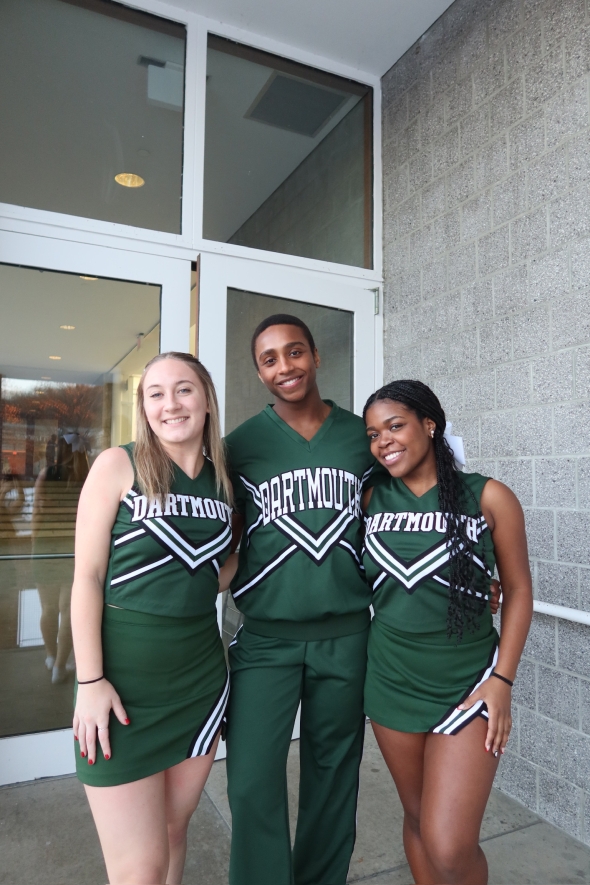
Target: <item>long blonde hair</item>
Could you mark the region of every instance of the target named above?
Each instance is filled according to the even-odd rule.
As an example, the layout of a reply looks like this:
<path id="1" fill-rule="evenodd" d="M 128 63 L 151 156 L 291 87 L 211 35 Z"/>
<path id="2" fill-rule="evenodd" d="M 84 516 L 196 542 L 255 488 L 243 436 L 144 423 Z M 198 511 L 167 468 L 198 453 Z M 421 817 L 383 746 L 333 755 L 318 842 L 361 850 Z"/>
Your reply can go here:
<path id="1" fill-rule="evenodd" d="M 204 389 L 209 411 L 206 418 L 203 435 L 203 447 L 205 456 L 211 460 L 215 471 L 217 492 L 223 491 L 227 501 L 231 506 L 233 495 L 227 467 L 224 443 L 222 439 L 218 403 L 214 384 L 208 371 L 197 358 L 188 353 L 176 352 L 165 352 L 157 355 L 148 362 L 144 369 L 137 390 L 137 437 L 134 450 L 134 458 L 137 480 L 141 489 L 149 499 L 157 498 L 163 505 L 165 497 L 169 492 L 174 478 L 174 464 L 149 424 L 144 407 L 144 383 L 147 371 L 155 364 L 166 359 L 173 359 L 185 363 L 199 379 Z"/>

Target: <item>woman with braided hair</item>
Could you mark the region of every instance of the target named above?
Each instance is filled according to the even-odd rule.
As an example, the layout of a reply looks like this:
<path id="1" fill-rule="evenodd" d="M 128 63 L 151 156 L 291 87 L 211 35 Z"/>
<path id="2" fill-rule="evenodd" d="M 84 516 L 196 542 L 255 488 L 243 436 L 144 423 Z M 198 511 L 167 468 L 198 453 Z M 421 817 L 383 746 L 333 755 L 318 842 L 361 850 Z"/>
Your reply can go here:
<path id="1" fill-rule="evenodd" d="M 366 521 L 364 564 L 373 592 L 374 617 L 370 632 L 364 706 L 404 807 L 404 847 L 416 883 L 480 885 L 487 883 L 487 862 L 478 842 L 481 822 L 499 760 L 511 730 L 511 689 L 532 616 L 532 595 L 523 512 L 515 495 L 504 484 L 480 475 L 459 473 L 445 435 L 446 419 L 439 401 L 430 388 L 418 381 L 404 380 L 388 384 L 369 397 L 363 413 L 373 454 L 387 470 L 363 496 Z M 501 643 L 493 626 L 489 603 L 489 585 L 495 564 L 498 568 L 504 596 L 501 618 Z"/>

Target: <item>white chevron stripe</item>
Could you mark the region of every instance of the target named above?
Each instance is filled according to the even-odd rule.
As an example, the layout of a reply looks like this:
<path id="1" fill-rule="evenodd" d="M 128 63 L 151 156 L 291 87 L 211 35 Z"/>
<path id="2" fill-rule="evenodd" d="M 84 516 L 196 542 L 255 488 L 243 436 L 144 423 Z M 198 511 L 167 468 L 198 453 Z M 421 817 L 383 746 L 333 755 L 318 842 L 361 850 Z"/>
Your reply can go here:
<path id="1" fill-rule="evenodd" d="M 251 533 L 260 525 L 263 520 L 263 516 L 262 512 L 261 512 L 258 517 L 258 518 L 255 523 L 252 524 L 247 530 L 247 534 L 248 540 Z"/>
<path id="2" fill-rule="evenodd" d="M 449 555 L 446 542 L 442 543 L 435 548 L 429 551 L 422 557 L 406 568 L 393 552 L 388 548 L 377 538 L 373 535 L 368 535 L 365 542 L 367 546 L 371 545 L 392 567 L 397 569 L 403 574 L 407 576 L 411 575 L 419 569 L 423 569 L 425 565 L 435 558 L 443 557 L 443 562 L 448 560 Z"/>
<path id="3" fill-rule="evenodd" d="M 228 524 L 223 532 L 220 536 L 195 547 L 178 533 L 174 528 L 161 518 L 157 518 L 154 520 L 143 520 L 144 523 L 153 526 L 153 522 L 157 522 L 162 529 L 167 534 L 177 543 L 183 546 L 185 550 L 194 556 L 205 551 L 210 547 L 216 546 L 219 540 L 224 539 L 231 535 L 231 528 Z"/>
<path id="4" fill-rule="evenodd" d="M 489 594 L 483 594 L 479 591 L 474 591 L 468 588 L 460 587 L 461 592 L 465 592 L 470 595 L 473 595 L 477 597 L 482 598 L 489 599 Z M 433 575 L 433 579 L 442 584 L 449 587 L 449 582 L 437 574 Z"/>
<path id="5" fill-rule="evenodd" d="M 171 561 L 174 558 L 170 555 L 155 562 L 142 567 L 124 575 L 120 575 L 110 581 L 110 586 L 114 586 L 118 584 L 158 568 Z"/>
<path id="6" fill-rule="evenodd" d="M 291 547 L 288 547 L 277 556 L 269 562 L 267 566 L 247 584 L 246 584 L 238 590 L 231 591 L 233 598 L 236 599 L 248 590 L 260 583 L 265 576 L 270 572 L 274 571 L 277 566 L 285 559 L 297 550 L 299 549 L 296 544 L 292 544 Z"/>
<path id="7" fill-rule="evenodd" d="M 114 546 L 117 546 L 130 540 L 135 537 L 138 537 L 146 534 L 145 529 L 141 528 L 121 536 L 114 542 Z"/>
<path id="8" fill-rule="evenodd" d="M 372 472 L 374 468 L 374 465 L 371 465 L 363 474 L 361 478 L 361 485 L 363 485 L 368 478 Z"/>
<path id="9" fill-rule="evenodd" d="M 356 551 L 352 545 L 346 540 L 341 538 L 339 541 L 339 545 L 349 551 L 357 563 L 358 567 L 363 571 L 365 571 L 362 560 L 358 555 Z"/>
<path id="10" fill-rule="evenodd" d="M 241 480 L 252 496 L 257 507 L 262 510 L 262 504 L 260 496 L 259 489 L 249 481 L 242 475 L 239 476 Z"/>
<path id="11" fill-rule="evenodd" d="M 294 521 L 289 517 L 280 517 L 275 521 L 297 544 L 301 548 L 307 551 L 312 557 L 318 561 L 324 557 L 327 551 L 337 544 L 346 531 L 350 522 L 355 519 L 354 515 L 343 511 L 337 519 L 329 525 L 319 538 L 312 537 L 299 523 Z"/>
<path id="12" fill-rule="evenodd" d="M 270 572 L 274 570 L 282 561 L 298 549 L 298 545 L 292 545 L 281 552 L 275 559 L 268 563 L 265 569 L 257 575 L 247 584 L 237 590 L 231 592 L 235 600 L 237 598 L 257 584 Z"/>
<path id="13" fill-rule="evenodd" d="M 154 535 L 160 538 L 168 548 L 172 550 L 185 562 L 193 569 L 205 562 L 224 550 L 231 538 L 231 530 L 228 525 L 221 536 L 208 542 L 200 547 L 195 548 L 185 542 L 183 544 L 184 550 L 173 540 L 152 520 L 143 520 L 144 524 L 148 525 Z M 186 550 L 188 546 L 191 556 Z"/>
<path id="14" fill-rule="evenodd" d="M 375 592 L 378 587 L 387 577 L 387 572 L 383 571 L 376 579 L 373 583 L 372 587 L 372 591 Z"/>
<path id="15" fill-rule="evenodd" d="M 373 560 L 391 576 L 398 580 L 409 589 L 447 563 L 449 556 L 448 551 L 444 551 L 434 562 L 431 555 L 415 563 L 409 570 L 402 566 L 388 551 L 384 551 L 381 545 L 377 545 L 370 535 L 366 540 L 367 550 Z M 422 568 L 419 572 L 414 571 L 418 568 Z M 411 579 L 407 577 L 412 574 Z"/>
<path id="16" fill-rule="evenodd" d="M 286 522 L 295 532 L 298 532 L 312 545 L 319 549 L 331 535 L 337 532 L 341 535 L 346 529 L 349 523 L 355 519 L 355 515 L 344 509 L 336 519 L 330 522 L 324 531 L 317 539 L 311 534 L 298 522 L 293 520 L 288 514 L 278 518 L 274 521 L 279 523 L 287 530 Z M 344 527 L 340 527 L 340 523 L 346 523 Z"/>

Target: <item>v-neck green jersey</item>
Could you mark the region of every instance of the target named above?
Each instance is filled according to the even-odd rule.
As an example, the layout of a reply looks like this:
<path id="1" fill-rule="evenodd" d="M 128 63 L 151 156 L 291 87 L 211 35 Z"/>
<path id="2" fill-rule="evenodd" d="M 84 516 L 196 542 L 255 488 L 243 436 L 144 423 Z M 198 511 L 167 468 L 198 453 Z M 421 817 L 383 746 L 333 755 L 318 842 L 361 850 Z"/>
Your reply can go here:
<path id="1" fill-rule="evenodd" d="M 440 632 L 446 629 L 449 572 L 448 551 L 445 540 L 446 520 L 438 505 L 438 485 L 419 497 L 414 495 L 402 480 L 388 476 L 377 476 L 365 518 L 366 528 L 363 562 L 373 592 L 372 601 L 376 618 L 397 630 L 412 633 Z M 480 505 L 481 494 L 488 478 L 476 473 L 463 474 L 459 475 L 467 487 L 463 502 L 463 517 L 467 522 L 467 534 L 474 542 L 474 562 L 478 576 L 476 588 L 467 588 L 466 592 L 489 595 L 489 580 L 493 573 L 495 561 L 492 539 Z M 491 613 L 488 605 L 480 619 L 485 630 L 491 630 Z"/>
<path id="2" fill-rule="evenodd" d="M 360 501 L 361 491 L 375 464 L 362 419 L 326 400 L 332 409 L 314 437 L 308 441 L 281 419 L 270 405 L 228 435 L 226 442 L 237 510 L 245 517 L 245 528 L 240 547 L 238 570 L 231 587 L 237 607 L 248 617 L 260 621 L 299 624 L 366 612 L 370 604 L 370 592 L 365 581 L 360 559 L 362 543 Z"/>
<path id="3" fill-rule="evenodd" d="M 215 472 L 211 461 L 206 460 L 197 478 L 191 479 L 175 464 L 174 479 L 163 508 L 157 500 L 149 501 L 135 483 L 121 503 L 112 529 L 109 562 L 105 585 L 105 602 L 124 609 L 171 617 L 191 617 L 214 612 L 219 587 L 218 578 L 220 566 L 226 561 L 231 545 L 231 509 L 216 490 Z M 134 443 L 123 445 L 133 463 Z"/>

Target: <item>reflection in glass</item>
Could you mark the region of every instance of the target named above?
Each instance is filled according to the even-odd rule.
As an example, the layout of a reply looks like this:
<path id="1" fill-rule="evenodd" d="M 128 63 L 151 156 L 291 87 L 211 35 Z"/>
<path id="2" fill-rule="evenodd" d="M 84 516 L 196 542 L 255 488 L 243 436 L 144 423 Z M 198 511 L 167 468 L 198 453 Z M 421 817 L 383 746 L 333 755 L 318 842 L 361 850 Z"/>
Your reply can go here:
<path id="1" fill-rule="evenodd" d="M 70 598 L 73 573 L 74 534 L 78 495 L 91 465 L 102 449 L 132 440 L 134 433 L 134 397 L 144 364 L 159 351 L 160 287 L 0 265 L 0 452 L 0 706 L 2 710 L 0 736 L 64 728 L 71 723 L 73 660 L 70 621 Z"/>
<path id="2" fill-rule="evenodd" d="M 105 0 L 2 0 L 0 39 L 0 118 L 3 127 L 0 142 L 0 202 L 180 234 L 185 47 L 186 35 L 182 25 Z"/>
<path id="3" fill-rule="evenodd" d="M 237 426 L 263 409 L 273 397 L 260 381 L 253 363 L 250 348 L 251 336 L 259 322 L 271 314 L 282 313 L 294 315 L 306 322 L 312 333 L 322 361 L 317 374 L 320 392 L 323 398 L 332 400 L 342 407 L 351 410 L 353 406 L 353 314 L 348 311 L 330 308 L 309 303 L 273 297 L 235 289 L 228 289 L 227 300 L 225 434 L 230 433 Z M 226 648 L 241 624 L 241 617 L 230 594 L 226 592 L 223 604 L 223 638 Z"/>
<path id="4" fill-rule="evenodd" d="M 208 42 L 203 233 L 207 239 L 360 267 L 372 267 L 372 90 L 368 87 L 210 34 Z"/>

